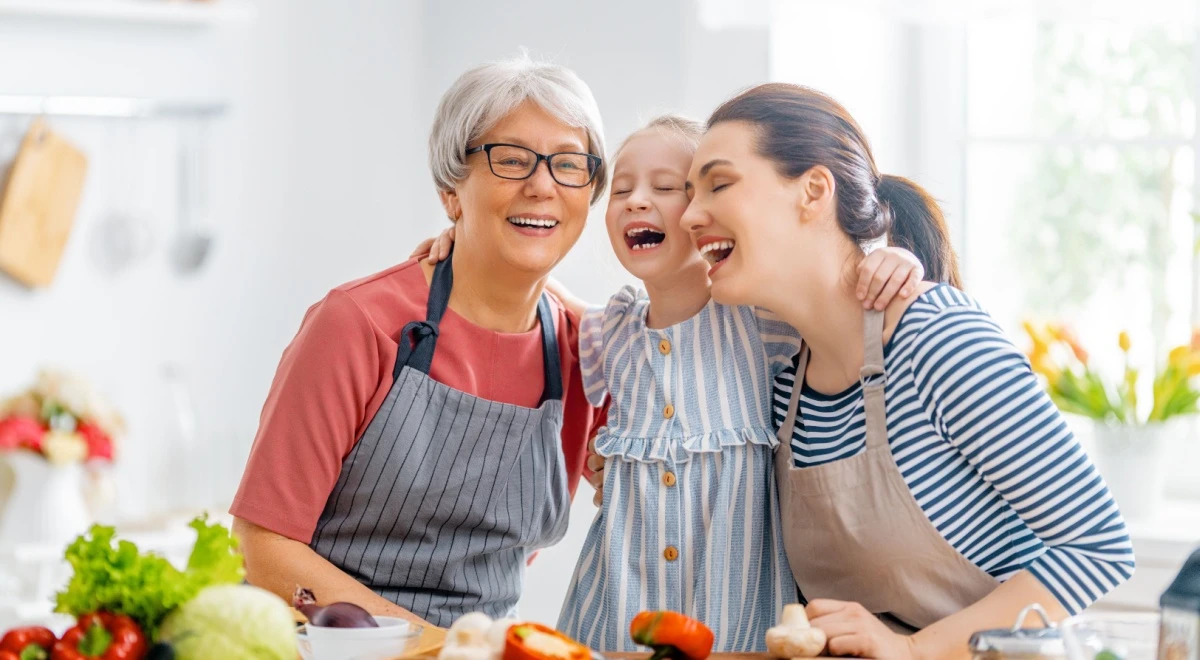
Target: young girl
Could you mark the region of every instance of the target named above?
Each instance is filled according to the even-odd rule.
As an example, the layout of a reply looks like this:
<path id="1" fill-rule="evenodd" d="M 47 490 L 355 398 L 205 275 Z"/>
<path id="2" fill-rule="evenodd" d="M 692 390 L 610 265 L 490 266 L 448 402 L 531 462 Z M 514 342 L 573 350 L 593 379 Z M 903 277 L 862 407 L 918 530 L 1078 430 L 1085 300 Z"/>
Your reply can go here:
<path id="1" fill-rule="evenodd" d="M 637 651 L 629 636 L 630 620 L 643 610 L 673 610 L 695 617 L 713 629 L 716 652 L 762 651 L 766 629 L 777 624 L 783 605 L 797 600 L 782 542 L 773 458 L 777 444 L 771 418 L 771 382 L 799 350 L 799 337 L 791 327 L 761 309 L 713 303 L 709 291 L 709 264 L 679 224 L 689 201 L 684 184 L 703 125 L 677 116 L 659 117 L 629 137 L 616 153 L 606 220 L 610 241 L 620 263 L 644 284 L 644 292 L 627 285 L 602 307 L 587 308 L 563 292 L 566 304 L 581 313 L 580 358 L 586 395 L 598 407 L 610 396 L 608 423 L 595 438 L 595 452 L 604 459 L 604 502 L 588 533 L 557 628 L 598 651 Z M 877 304 L 885 304 L 897 290 L 912 291 L 924 274 L 918 261 L 908 252 L 891 248 L 875 252 L 862 270 L 868 283 L 876 272 L 888 283 L 869 292 L 883 294 Z M 434 259 L 447 252 L 447 239 L 432 249 Z M 715 242 L 702 250 L 721 249 Z"/>

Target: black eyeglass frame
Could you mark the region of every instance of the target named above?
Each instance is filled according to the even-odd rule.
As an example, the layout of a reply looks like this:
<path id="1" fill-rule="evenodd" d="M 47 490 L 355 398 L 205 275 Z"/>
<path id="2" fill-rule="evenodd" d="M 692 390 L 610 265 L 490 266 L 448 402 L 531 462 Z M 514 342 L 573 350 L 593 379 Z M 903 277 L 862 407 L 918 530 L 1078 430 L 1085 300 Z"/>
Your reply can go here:
<path id="1" fill-rule="evenodd" d="M 558 152 L 546 155 L 537 152 L 521 145 L 506 143 L 489 143 L 466 149 L 465 155 L 469 156 L 483 151 L 487 156 L 490 171 L 496 176 L 508 180 L 524 180 L 530 178 L 537 170 L 542 161 L 546 162 L 548 171 L 555 182 L 561 185 L 574 188 L 582 188 L 591 184 L 600 170 L 603 161 L 601 157 L 589 153 L 573 152 Z M 497 147 L 509 147 L 522 149 L 535 155 L 536 161 L 525 176 L 517 177 L 502 175 L 496 172 L 490 157 L 491 150 Z M 565 183 L 557 178 L 551 161 L 555 156 L 583 156 L 588 159 L 589 167 L 589 177 L 587 181 L 581 184 Z"/>

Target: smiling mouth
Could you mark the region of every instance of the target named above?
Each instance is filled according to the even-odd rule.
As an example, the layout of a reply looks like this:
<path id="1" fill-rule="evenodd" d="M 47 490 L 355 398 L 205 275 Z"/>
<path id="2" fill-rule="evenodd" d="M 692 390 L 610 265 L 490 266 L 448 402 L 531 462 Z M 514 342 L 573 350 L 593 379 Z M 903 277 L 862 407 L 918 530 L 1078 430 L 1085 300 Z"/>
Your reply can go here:
<path id="1" fill-rule="evenodd" d="M 734 249 L 735 241 L 728 239 L 709 242 L 700 248 L 701 255 L 713 266 L 719 264 L 729 257 Z"/>
<path id="2" fill-rule="evenodd" d="M 656 247 L 662 244 L 665 239 L 665 233 L 646 227 L 634 227 L 629 229 L 625 233 L 625 241 L 628 247 L 634 251 L 649 249 Z"/>
<path id="3" fill-rule="evenodd" d="M 508 217 L 507 221 L 514 226 L 533 229 L 554 229 L 559 223 L 559 221 L 551 219 L 534 218 L 516 216 L 512 217 Z"/>

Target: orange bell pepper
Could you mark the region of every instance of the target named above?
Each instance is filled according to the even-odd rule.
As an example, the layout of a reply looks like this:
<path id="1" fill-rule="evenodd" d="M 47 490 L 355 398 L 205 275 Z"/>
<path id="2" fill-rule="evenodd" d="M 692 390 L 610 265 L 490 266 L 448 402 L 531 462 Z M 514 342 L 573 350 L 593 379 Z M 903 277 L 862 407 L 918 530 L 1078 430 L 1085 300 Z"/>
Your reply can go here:
<path id="1" fill-rule="evenodd" d="M 679 660 L 703 660 L 711 654 L 714 638 L 713 632 L 701 622 L 680 613 L 668 611 L 649 611 L 638 613 L 631 623 L 630 631 L 632 639 L 637 644 L 650 647 L 655 650 L 650 660 L 661 660 L 665 658 L 673 658 Z"/>
<path id="2" fill-rule="evenodd" d="M 510 626 L 506 634 L 503 660 L 590 660 L 592 655 L 590 650 L 569 637 L 547 626 L 536 623 L 521 623 Z"/>

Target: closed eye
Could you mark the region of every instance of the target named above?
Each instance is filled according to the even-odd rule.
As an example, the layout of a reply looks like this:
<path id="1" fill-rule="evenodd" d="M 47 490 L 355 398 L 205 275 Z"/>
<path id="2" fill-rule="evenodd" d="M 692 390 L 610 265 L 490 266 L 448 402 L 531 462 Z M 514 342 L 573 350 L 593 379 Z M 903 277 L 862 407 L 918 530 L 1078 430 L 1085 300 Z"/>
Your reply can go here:
<path id="1" fill-rule="evenodd" d="M 678 190 L 677 188 L 671 187 L 655 187 L 655 190 L 663 192 L 670 192 Z"/>
<path id="2" fill-rule="evenodd" d="M 612 196 L 626 195 L 630 193 L 632 191 L 630 190 L 613 190 L 611 193 Z"/>
<path id="3" fill-rule="evenodd" d="M 732 184 L 726 183 L 725 183 L 714 186 L 712 189 L 713 194 L 714 193 L 718 192 L 723 189 L 727 188 L 727 187 Z"/>

